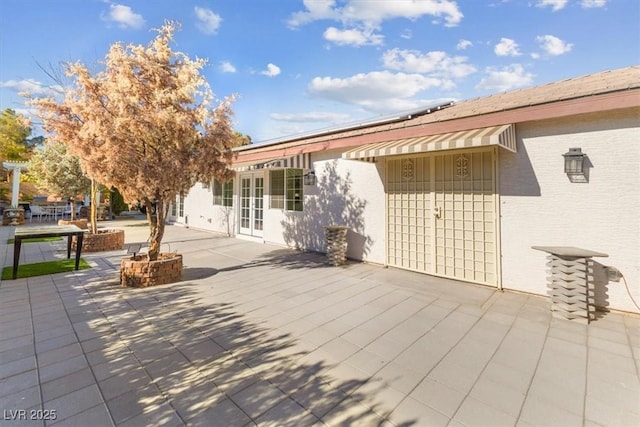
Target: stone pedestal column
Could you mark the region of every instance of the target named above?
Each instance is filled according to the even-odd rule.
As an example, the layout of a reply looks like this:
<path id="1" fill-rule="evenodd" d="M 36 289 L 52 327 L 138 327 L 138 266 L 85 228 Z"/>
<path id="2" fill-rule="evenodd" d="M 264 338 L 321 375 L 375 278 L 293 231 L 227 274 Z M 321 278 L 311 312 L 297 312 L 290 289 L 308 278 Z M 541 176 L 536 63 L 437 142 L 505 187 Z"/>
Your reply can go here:
<path id="1" fill-rule="evenodd" d="M 533 249 L 540 250 L 548 253 L 547 259 L 548 287 L 548 294 L 551 300 L 551 310 L 554 317 L 565 319 L 587 324 L 595 318 L 595 291 L 593 287 L 593 262 L 592 257 L 607 257 L 607 254 L 574 247 L 568 247 L 532 246 Z"/>
<path id="2" fill-rule="evenodd" d="M 327 254 L 330 264 L 336 266 L 346 264 L 347 239 L 346 239 L 348 228 L 343 226 L 330 226 L 325 229 L 326 235 Z"/>
<path id="3" fill-rule="evenodd" d="M 591 284 L 593 276 L 593 260 L 585 257 L 576 258 L 570 257 L 560 257 L 550 253 L 547 257 L 548 277 L 548 294 L 551 299 L 552 316 L 588 324 L 594 317 L 595 309 L 594 290 Z"/>

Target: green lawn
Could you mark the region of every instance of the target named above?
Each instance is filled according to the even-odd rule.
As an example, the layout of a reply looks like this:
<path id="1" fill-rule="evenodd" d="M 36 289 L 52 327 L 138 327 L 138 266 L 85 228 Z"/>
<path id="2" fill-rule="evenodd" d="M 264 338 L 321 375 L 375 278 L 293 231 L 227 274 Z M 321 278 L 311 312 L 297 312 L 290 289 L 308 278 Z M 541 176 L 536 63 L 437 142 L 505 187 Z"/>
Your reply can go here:
<path id="1" fill-rule="evenodd" d="M 18 272 L 18 278 L 24 278 L 43 275 L 47 275 L 71 271 L 75 270 L 75 258 L 59 260 L 38 263 L 19 265 Z M 2 268 L 2 280 L 12 280 L 12 266 Z M 84 259 L 80 259 L 79 268 L 80 270 L 92 268 Z"/>
<path id="2" fill-rule="evenodd" d="M 25 239 L 24 238 L 23 243 L 30 243 L 45 242 L 49 242 L 62 240 L 62 237 L 56 236 L 54 237 L 45 237 L 37 238 Z M 15 240 L 16 239 L 10 238 L 12 239 L 8 239 L 7 243 L 9 244 L 13 244 Z"/>

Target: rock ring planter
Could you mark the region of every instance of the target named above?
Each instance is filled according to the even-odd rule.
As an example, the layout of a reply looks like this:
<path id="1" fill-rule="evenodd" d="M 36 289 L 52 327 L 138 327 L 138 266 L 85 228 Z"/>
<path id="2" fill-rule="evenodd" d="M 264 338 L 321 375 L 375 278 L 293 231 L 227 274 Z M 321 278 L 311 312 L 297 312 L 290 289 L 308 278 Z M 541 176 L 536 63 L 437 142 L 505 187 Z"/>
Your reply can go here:
<path id="1" fill-rule="evenodd" d="M 83 239 L 82 252 L 95 252 L 119 250 L 124 249 L 124 241 L 125 239 L 124 230 L 110 229 L 102 229 L 95 233 L 85 232 Z M 72 246 L 75 250 L 76 244 L 75 237 Z"/>
<path id="2" fill-rule="evenodd" d="M 157 261 L 149 261 L 147 254 L 136 255 L 128 258 L 122 259 L 120 269 L 120 282 L 122 286 L 135 287 L 146 287 L 159 285 L 176 282 L 181 280 L 182 266 L 182 255 L 174 253 L 160 253 Z"/>
<path id="3" fill-rule="evenodd" d="M 81 219 L 69 220 L 58 220 L 58 225 L 74 225 L 80 228 L 85 230 L 88 229 L 88 220 L 85 218 Z"/>

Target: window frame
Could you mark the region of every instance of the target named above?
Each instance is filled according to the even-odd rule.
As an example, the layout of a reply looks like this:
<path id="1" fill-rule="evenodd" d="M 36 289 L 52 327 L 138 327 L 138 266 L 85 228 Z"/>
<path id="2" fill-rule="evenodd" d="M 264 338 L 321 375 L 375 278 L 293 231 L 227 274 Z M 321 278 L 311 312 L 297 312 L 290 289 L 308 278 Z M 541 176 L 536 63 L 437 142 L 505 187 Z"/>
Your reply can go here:
<path id="1" fill-rule="evenodd" d="M 285 168 L 281 169 L 269 170 L 269 209 L 280 209 L 285 211 L 300 212 L 304 210 L 304 190 L 303 178 L 304 172 L 302 168 Z"/>
<path id="2" fill-rule="evenodd" d="M 233 207 L 233 179 L 223 182 L 218 180 L 214 180 L 212 185 L 213 201 L 213 206 Z"/>

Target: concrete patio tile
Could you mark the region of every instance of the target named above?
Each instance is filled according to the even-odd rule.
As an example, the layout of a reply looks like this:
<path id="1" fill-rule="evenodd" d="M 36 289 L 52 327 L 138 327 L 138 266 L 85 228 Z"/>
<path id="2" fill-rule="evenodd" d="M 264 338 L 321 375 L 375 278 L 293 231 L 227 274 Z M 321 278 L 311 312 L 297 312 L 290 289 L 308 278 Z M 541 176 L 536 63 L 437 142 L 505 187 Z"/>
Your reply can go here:
<path id="1" fill-rule="evenodd" d="M 11 395 L 31 388 L 38 385 L 38 371 L 34 369 L 17 375 L 0 378 L 0 397 Z"/>
<path id="2" fill-rule="evenodd" d="M 437 427 L 440 426 L 447 426 L 450 421 L 449 417 L 410 397 L 408 397 L 402 401 L 389 417 L 389 420 L 395 425 L 409 425 Z"/>
<path id="3" fill-rule="evenodd" d="M 78 342 L 77 338 L 74 334 L 70 333 L 42 341 L 38 341 L 36 344 L 36 348 L 38 352 L 43 352 L 60 348 Z"/>
<path id="4" fill-rule="evenodd" d="M 444 384 L 465 394 L 469 393 L 475 383 L 478 379 L 481 373 L 481 369 L 468 367 L 457 364 L 449 359 L 445 359 L 440 363 L 428 374 L 428 378 Z"/>
<path id="5" fill-rule="evenodd" d="M 27 335 L 17 338 L 4 339 L 0 341 L 0 352 L 12 351 L 18 348 L 26 346 L 33 346 L 34 338 L 33 340 L 33 335 Z"/>
<path id="6" fill-rule="evenodd" d="M 366 328 L 362 325 L 352 329 L 341 335 L 342 338 L 356 345 L 361 348 L 364 348 L 368 345 L 374 341 L 380 336 L 380 332 Z M 336 336 L 331 332 L 327 332 L 330 334 Z"/>
<path id="7" fill-rule="evenodd" d="M 347 394 L 351 394 L 357 389 L 371 379 L 371 375 L 364 372 L 346 363 L 342 363 L 329 368 L 323 373 L 323 379 L 330 383 L 332 386 L 341 390 Z"/>
<path id="8" fill-rule="evenodd" d="M 82 348 L 77 342 L 73 342 L 65 346 L 60 347 L 45 351 L 38 351 L 38 363 L 39 367 L 43 367 L 51 364 L 66 360 L 84 354 Z"/>
<path id="9" fill-rule="evenodd" d="M 386 358 L 364 349 L 363 349 L 344 360 L 344 363 L 348 364 L 369 375 L 373 375 L 389 363 L 391 358 Z"/>
<path id="10" fill-rule="evenodd" d="M 171 406 L 167 404 L 162 404 L 160 405 L 155 405 L 145 408 L 145 412 L 135 416 L 122 423 L 118 424 L 118 427 L 129 427 L 152 426 L 181 427 L 185 425 L 185 423 Z"/>
<path id="11" fill-rule="evenodd" d="M 21 324 L 23 325 L 3 331 L 1 335 L 4 340 L 15 340 L 19 339 L 23 337 L 27 337 L 31 338 L 33 335 L 32 325 L 28 324 Z"/>
<path id="12" fill-rule="evenodd" d="M 632 357 L 632 353 L 630 348 L 628 342 L 624 344 L 604 339 L 597 337 L 589 337 L 588 344 L 589 349 L 598 349 L 615 355 L 619 355 L 625 357 Z"/>
<path id="13" fill-rule="evenodd" d="M 85 426 L 108 426 L 112 424 L 112 422 L 108 411 L 104 403 L 102 403 L 71 417 L 46 425 L 52 425 L 57 427 L 70 426 L 84 427 Z"/>
<path id="14" fill-rule="evenodd" d="M 318 422 L 320 420 L 289 397 L 287 398 L 261 416 L 256 421 L 257 425 L 261 427 L 276 427 L 288 425 L 293 426 L 310 426 Z"/>
<path id="15" fill-rule="evenodd" d="M 479 381 L 488 380 L 496 383 L 507 389 L 513 390 L 517 393 L 526 394 L 533 378 L 534 372 L 533 370 L 528 374 L 520 370 L 506 366 L 492 361 L 486 367 L 480 377 Z"/>
<path id="16" fill-rule="evenodd" d="M 565 382 L 552 381 L 536 376 L 532 383 L 526 398 L 531 398 L 557 405 L 566 410 L 575 414 L 582 414 L 584 410 L 584 402 L 585 390 L 584 386 L 574 386 Z"/>
<path id="17" fill-rule="evenodd" d="M 396 360 L 388 364 L 375 374 L 375 380 L 379 379 L 383 381 L 391 387 L 403 393 L 408 394 L 421 382 L 424 377 L 423 375 L 417 375 L 415 371 L 407 369 L 404 364 L 398 363 Z"/>
<path id="18" fill-rule="evenodd" d="M 116 353 L 112 353 L 111 359 L 104 362 L 96 364 L 92 363 L 91 367 L 97 380 L 100 381 L 110 377 L 121 373 L 125 373 L 130 369 L 139 367 L 140 365 L 133 355 L 126 353 L 120 354 Z"/>
<path id="19" fill-rule="evenodd" d="M 408 395 L 417 401 L 434 409 L 450 418 L 454 415 L 466 396 L 466 394 L 445 385 L 429 378 L 425 378 L 422 382 L 421 381 L 413 391 Z"/>
<path id="20" fill-rule="evenodd" d="M 638 403 L 640 403 L 640 387 L 634 379 L 625 384 L 613 383 L 604 381 L 592 384 L 588 384 L 586 395 L 586 402 L 598 401 L 617 408 L 621 411 L 640 412 Z"/>
<path id="21" fill-rule="evenodd" d="M 47 325 L 48 327 L 37 329 L 35 331 L 35 339 L 36 343 L 49 340 L 53 338 L 59 337 L 65 335 L 73 335 L 74 331 L 70 324 L 66 324 L 60 325 L 53 324 L 51 325 Z"/>
<path id="22" fill-rule="evenodd" d="M 123 351 L 125 346 L 120 340 L 116 333 L 107 333 L 109 334 L 104 334 L 99 337 L 88 340 L 83 341 L 80 343 L 84 352 L 89 353 L 98 350 L 108 353 L 119 351 Z"/>
<path id="23" fill-rule="evenodd" d="M 346 399 L 347 395 L 342 391 L 323 381 L 323 379 L 316 377 L 294 392 L 291 396 L 297 403 L 320 419 L 341 402 Z"/>
<path id="24" fill-rule="evenodd" d="M 328 426 L 345 426 L 356 425 L 369 426 L 381 425 L 384 423 L 384 419 L 374 412 L 372 409 L 353 398 L 348 397 L 333 408 L 325 415 L 320 420 Z"/>
<path id="25" fill-rule="evenodd" d="M 6 411 L 12 410 L 12 411 L 39 406 L 41 404 L 40 391 L 39 387 L 37 385 L 30 388 L 24 389 L 13 394 L 7 395 L 0 397 L 0 407 L 3 411 L 3 420 L 6 419 Z"/>
<path id="26" fill-rule="evenodd" d="M 573 413 L 551 403 L 535 398 L 531 396 L 527 396 L 518 422 L 526 422 L 533 426 L 550 425 L 556 425 L 566 427 L 577 426 L 583 426 L 583 421 L 582 416 Z"/>
<path id="27" fill-rule="evenodd" d="M 19 346 L 0 352 L 0 365 L 6 363 L 16 361 L 21 359 L 30 357 L 35 355 L 35 351 L 33 343 L 28 344 Z"/>
<path id="28" fill-rule="evenodd" d="M 351 357 L 360 351 L 360 347 L 340 337 L 337 337 L 332 340 L 321 346 L 319 349 L 331 355 L 333 360 L 340 362 L 345 360 Z"/>
<path id="29" fill-rule="evenodd" d="M 526 396 L 524 392 L 520 392 L 514 389 L 494 381 L 481 377 L 470 392 L 469 396 L 494 408 L 516 419 L 519 415 Z"/>
<path id="30" fill-rule="evenodd" d="M 245 364 L 233 360 L 229 360 L 201 372 L 208 378 L 222 391 L 229 395 L 240 391 L 253 384 L 262 380 L 261 376 L 254 372 Z"/>
<path id="31" fill-rule="evenodd" d="M 199 427 L 209 427 L 217 424 L 222 426 L 237 427 L 249 425 L 251 423 L 251 419 L 230 400 L 226 398 L 220 401 L 199 415 L 193 418 L 188 421 L 190 426 Z"/>
<path id="32" fill-rule="evenodd" d="M 210 381 L 203 381 L 197 384 L 192 384 L 187 388 L 182 388 L 178 393 L 174 392 L 170 394 L 170 404 L 177 412 L 182 420 L 189 420 L 201 414 L 209 408 L 214 406 L 227 396 Z"/>
<path id="33" fill-rule="evenodd" d="M 230 399 L 246 414 L 255 420 L 287 398 L 287 396 L 267 381 L 259 381 L 241 390 L 229 395 Z"/>
<path id="34" fill-rule="evenodd" d="M 54 399 L 84 388 L 91 385 L 95 384 L 95 380 L 89 367 L 84 369 L 80 370 L 45 383 L 40 384 L 44 401 L 48 401 Z"/>
<path id="35" fill-rule="evenodd" d="M 170 244 L 186 255 L 185 282 L 143 290 L 117 287 L 117 267 L 121 254 L 91 254 L 95 267 L 87 273 L 52 276 L 18 283 L 0 281 L 0 332 L 26 328 L 15 337 L 0 340 L 0 366 L 34 354 L 34 346 L 40 360 L 41 392 L 46 402 L 62 398 L 95 386 L 94 374 L 109 405 L 100 402 L 60 421 L 60 425 L 84 424 L 108 410 L 118 425 L 217 425 L 220 419 L 231 425 L 319 425 L 350 423 L 385 425 L 408 423 L 473 427 L 486 420 L 527 427 L 549 424 L 638 425 L 640 346 L 640 317 L 605 312 L 588 326 L 551 317 L 547 298 L 494 290 L 399 270 L 352 262 L 341 268 L 327 267 L 324 257 L 226 238 L 199 231 L 167 227 Z M 26 395 L 37 398 L 38 371 L 34 370 L 0 379 L 0 402 Z M 189 277 L 191 267 L 210 268 L 233 267 L 210 276 Z M 84 354 L 54 363 L 55 359 L 76 348 L 78 341 Z M 156 384 L 144 383 L 143 367 L 157 377 Z M 246 413 L 231 401 L 242 396 Z M 32 322 L 35 335 L 25 327 Z"/>
<path id="36" fill-rule="evenodd" d="M 8 377 L 16 375 L 32 370 L 36 368 L 36 359 L 35 355 L 27 355 L 25 357 L 13 360 L 0 363 L 0 378 Z"/>
<path id="37" fill-rule="evenodd" d="M 140 414 L 147 412 L 152 408 L 165 402 L 158 389 L 154 386 L 147 386 L 147 387 L 135 389 L 127 392 L 111 400 L 107 401 L 107 407 L 115 423 L 120 424 Z"/>
<path id="38" fill-rule="evenodd" d="M 517 417 L 506 414 L 498 410 L 491 406 L 473 398 L 466 398 L 455 415 L 454 419 L 466 425 L 476 425 L 481 426 L 485 425 L 490 426 L 499 427 L 503 426 L 508 427 L 515 425 Z"/>
<path id="39" fill-rule="evenodd" d="M 57 421 L 65 420 L 86 410 L 104 402 L 96 385 L 91 385 L 51 400 L 44 401 L 43 407 L 46 409 L 56 410 L 57 417 Z"/>
<path id="40" fill-rule="evenodd" d="M 105 400 L 110 400 L 126 392 L 151 385 L 151 379 L 142 368 L 137 369 L 131 369 L 124 373 L 110 377 L 99 382 L 98 385 Z"/>
<path id="41" fill-rule="evenodd" d="M 301 339 L 317 347 L 321 346 L 336 338 L 335 334 L 325 329 L 321 326 L 319 326 L 306 333 L 300 335 Z M 353 341 L 343 336 L 341 338 L 353 343 Z"/>
<path id="42" fill-rule="evenodd" d="M 24 410 L 21 407 L 19 412 L 12 412 L 8 411 L 6 414 L 6 421 L 4 418 L 2 421 L 2 427 L 41 427 L 45 426 L 44 421 L 40 420 L 29 419 L 30 411 L 32 410 L 37 411 L 40 407 L 38 407 L 24 408 L 25 413 L 20 411 Z"/>
<path id="43" fill-rule="evenodd" d="M 407 396 L 407 395 L 389 386 L 380 380 L 371 379 L 359 387 L 350 396 L 371 409 L 378 415 L 383 418 L 387 418 L 395 409 Z"/>
<path id="44" fill-rule="evenodd" d="M 595 424 L 603 426 L 636 426 L 640 425 L 640 409 L 638 409 L 638 401 L 640 401 L 640 394 L 636 394 L 635 404 L 622 408 L 618 402 L 612 403 L 615 397 L 605 401 L 587 395 L 585 407 L 585 419 Z"/>

